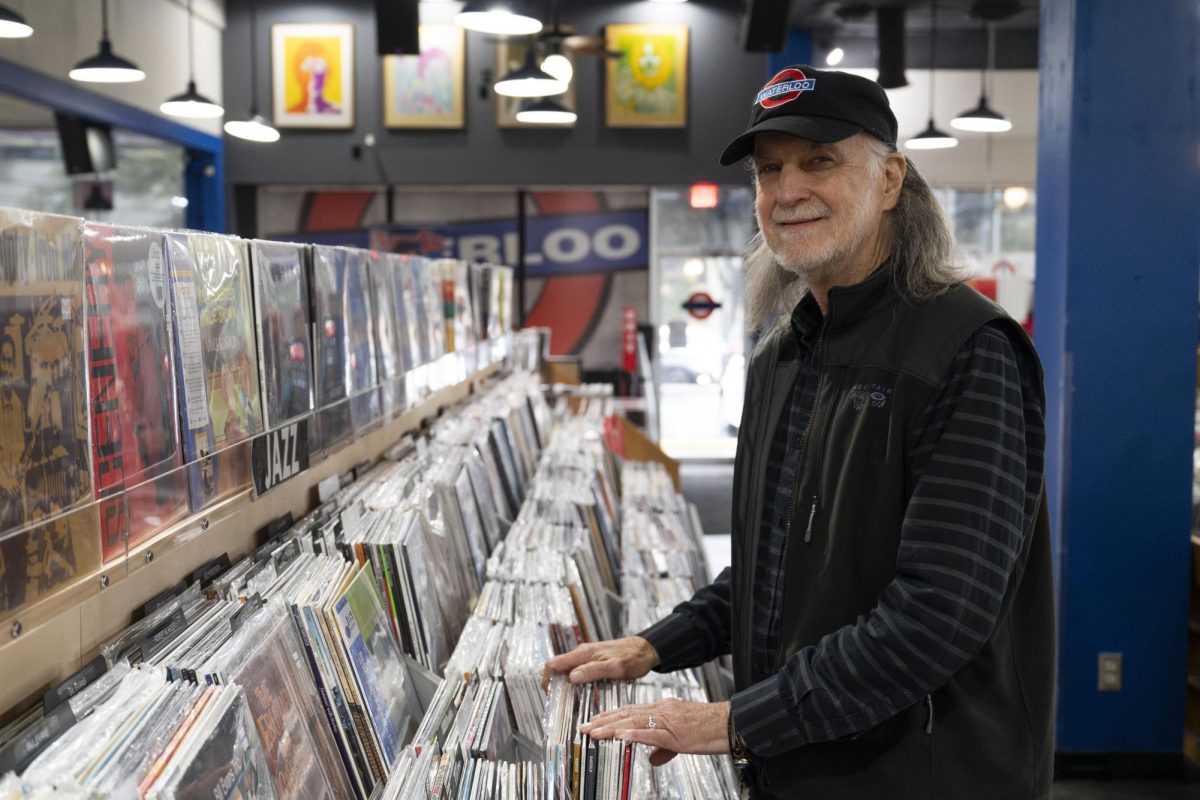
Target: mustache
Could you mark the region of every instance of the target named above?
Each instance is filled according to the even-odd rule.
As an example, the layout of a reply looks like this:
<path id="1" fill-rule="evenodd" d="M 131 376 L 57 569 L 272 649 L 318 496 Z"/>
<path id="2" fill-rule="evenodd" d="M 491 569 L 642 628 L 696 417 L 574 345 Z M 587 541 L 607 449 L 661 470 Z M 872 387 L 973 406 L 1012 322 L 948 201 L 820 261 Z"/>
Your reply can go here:
<path id="1" fill-rule="evenodd" d="M 808 222 L 828 218 L 831 214 L 831 210 L 827 208 L 820 208 L 798 209 L 783 211 L 777 211 L 772 214 L 770 220 L 771 224 L 788 224 L 800 222 Z"/>

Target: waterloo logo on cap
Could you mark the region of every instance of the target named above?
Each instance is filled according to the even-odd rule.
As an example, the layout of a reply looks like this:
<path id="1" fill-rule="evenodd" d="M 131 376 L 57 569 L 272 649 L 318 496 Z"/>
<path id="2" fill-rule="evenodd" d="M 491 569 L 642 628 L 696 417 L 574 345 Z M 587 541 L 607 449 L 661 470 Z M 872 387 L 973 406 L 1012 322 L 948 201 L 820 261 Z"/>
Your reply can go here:
<path id="1" fill-rule="evenodd" d="M 766 109 L 774 108 L 798 98 L 804 91 L 812 91 L 815 86 L 815 78 L 807 78 L 802 71 L 794 68 L 787 68 L 778 73 L 760 90 L 755 99 L 755 104 L 759 105 Z"/>

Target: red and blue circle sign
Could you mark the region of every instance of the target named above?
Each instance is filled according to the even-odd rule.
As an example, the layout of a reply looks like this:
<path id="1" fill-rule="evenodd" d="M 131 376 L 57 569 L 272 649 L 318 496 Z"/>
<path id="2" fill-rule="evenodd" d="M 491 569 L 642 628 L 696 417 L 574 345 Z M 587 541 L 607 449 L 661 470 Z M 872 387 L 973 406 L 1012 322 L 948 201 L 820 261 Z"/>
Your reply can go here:
<path id="1" fill-rule="evenodd" d="M 710 316 L 714 310 L 721 308 L 722 304 L 714 300 L 711 295 L 705 292 L 696 292 L 691 295 L 682 306 L 692 316 L 697 319 L 703 320 Z"/>
<path id="2" fill-rule="evenodd" d="M 755 103 L 766 109 L 774 108 L 798 98 L 803 92 L 813 90 L 815 86 L 815 78 L 807 78 L 801 70 L 793 68 L 785 68 L 772 77 L 756 96 Z"/>

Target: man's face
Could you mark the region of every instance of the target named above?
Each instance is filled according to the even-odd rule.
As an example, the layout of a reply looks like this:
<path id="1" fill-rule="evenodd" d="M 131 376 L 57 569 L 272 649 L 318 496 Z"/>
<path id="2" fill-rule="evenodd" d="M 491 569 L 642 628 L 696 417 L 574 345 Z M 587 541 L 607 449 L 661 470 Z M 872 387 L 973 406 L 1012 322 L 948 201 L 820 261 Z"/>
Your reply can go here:
<path id="1" fill-rule="evenodd" d="M 835 143 L 823 144 L 779 133 L 762 133 L 756 137 L 753 161 L 757 179 L 756 210 L 758 222 L 766 241 L 781 266 L 811 282 L 835 280 L 843 271 L 859 266 L 861 260 L 873 258 L 880 239 L 884 211 L 893 207 L 898 191 L 888 191 L 894 176 L 889 176 L 887 162 L 871 149 L 864 133 Z"/>

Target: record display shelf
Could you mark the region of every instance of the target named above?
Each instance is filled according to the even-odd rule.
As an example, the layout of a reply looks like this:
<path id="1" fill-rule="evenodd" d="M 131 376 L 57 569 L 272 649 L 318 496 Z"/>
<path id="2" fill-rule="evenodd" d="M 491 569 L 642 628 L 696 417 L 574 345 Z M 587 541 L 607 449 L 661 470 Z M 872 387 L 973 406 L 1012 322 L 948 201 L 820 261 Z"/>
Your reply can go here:
<path id="1" fill-rule="evenodd" d="M 131 549 L 124 560 L 113 562 L 77 581 L 74 585 L 42 602 L 23 607 L 19 615 L 7 621 L 0 647 L 0 724 L 36 702 L 44 689 L 76 671 L 97 653 L 99 645 L 129 625 L 135 610 L 213 558 L 226 554 L 233 562 L 254 550 L 261 529 L 289 512 L 296 520 L 316 507 L 319 484 L 364 463 L 373 463 L 410 433 L 418 431 L 448 408 L 479 391 L 480 387 L 501 372 L 501 365 L 493 364 L 470 374 L 466 379 L 432 393 L 368 435 L 343 443 L 304 471 L 260 497 L 253 497 L 253 489 L 244 490 L 198 513 L 191 514 L 151 540 Z"/>

